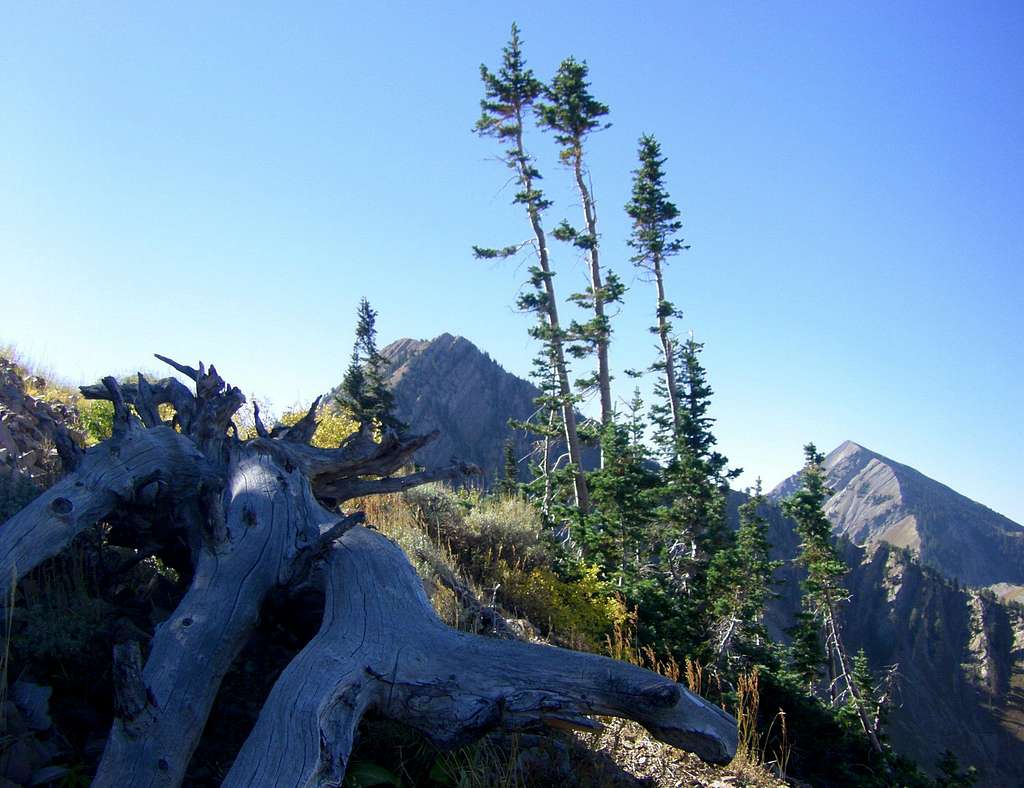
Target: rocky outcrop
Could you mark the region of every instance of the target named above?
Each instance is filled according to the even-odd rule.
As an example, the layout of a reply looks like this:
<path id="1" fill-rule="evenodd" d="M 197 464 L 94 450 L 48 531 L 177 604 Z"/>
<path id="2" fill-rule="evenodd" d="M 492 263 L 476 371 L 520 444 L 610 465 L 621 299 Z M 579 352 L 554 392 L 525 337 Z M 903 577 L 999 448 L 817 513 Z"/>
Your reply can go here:
<path id="1" fill-rule="evenodd" d="M 445 333 L 432 340 L 401 339 L 385 347 L 381 353 L 388 359 L 389 384 L 394 394 L 397 417 L 421 432 L 438 429 L 442 436 L 417 455 L 417 462 L 426 466 L 447 463 L 454 455 L 483 469 L 484 484 L 490 485 L 500 473 L 505 441 L 512 439 L 519 465 L 521 481 L 528 479 L 529 457 L 534 450 L 533 438 L 522 430 L 513 430 L 508 424 L 509 420 L 526 421 L 537 411 L 534 401 L 539 392 L 532 384 L 508 372 L 466 338 Z M 599 457 L 596 448 L 584 450 L 584 465 L 589 468 L 596 467 Z"/>
<path id="2" fill-rule="evenodd" d="M 898 665 L 898 706 L 891 715 L 890 732 L 895 747 L 926 765 L 934 764 L 944 748 L 952 749 L 963 762 L 978 766 L 984 785 L 1018 785 L 1024 782 L 1024 614 L 1019 607 L 999 603 L 991 593 L 959 586 L 914 560 L 909 553 L 882 543 L 869 549 L 848 548 L 847 559 L 853 567 L 847 581 L 853 597 L 846 613 L 847 638 L 854 648 L 862 647 L 875 667 Z"/>
<path id="3" fill-rule="evenodd" d="M 59 403 L 48 403 L 26 393 L 26 382 L 19 368 L 5 358 L 0 357 L 0 523 L 21 505 L 27 497 L 52 483 L 63 471 L 55 440 L 71 438 L 81 443 L 81 436 L 71 431 L 77 417 L 72 408 Z M 38 377 L 29 377 L 27 382 L 33 389 L 43 390 L 47 382 Z"/>
<path id="4" fill-rule="evenodd" d="M 999 583 L 1015 586 L 1024 585 L 1024 527 L 906 466 L 851 441 L 846 441 L 827 455 L 824 463 L 828 482 L 834 493 L 825 506 L 836 533 L 866 547 L 880 542 L 907 548 L 925 564 L 949 577 L 974 586 L 987 586 Z M 777 486 L 770 495 L 775 499 L 784 498 L 798 487 L 800 477 L 796 474 Z"/>

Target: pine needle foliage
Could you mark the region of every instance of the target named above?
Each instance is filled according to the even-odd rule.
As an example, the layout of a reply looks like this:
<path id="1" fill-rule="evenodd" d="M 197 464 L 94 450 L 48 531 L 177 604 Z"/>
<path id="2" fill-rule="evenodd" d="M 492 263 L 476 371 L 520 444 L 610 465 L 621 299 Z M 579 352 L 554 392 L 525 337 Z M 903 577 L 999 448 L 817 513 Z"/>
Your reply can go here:
<path id="1" fill-rule="evenodd" d="M 365 297 L 360 302 L 357 311 L 356 335 L 350 362 L 336 397 L 337 404 L 346 409 L 359 424 L 361 429 L 394 429 L 400 432 L 407 427 L 393 415 L 394 404 L 393 395 L 387 384 L 387 360 L 377 349 L 376 312 Z"/>

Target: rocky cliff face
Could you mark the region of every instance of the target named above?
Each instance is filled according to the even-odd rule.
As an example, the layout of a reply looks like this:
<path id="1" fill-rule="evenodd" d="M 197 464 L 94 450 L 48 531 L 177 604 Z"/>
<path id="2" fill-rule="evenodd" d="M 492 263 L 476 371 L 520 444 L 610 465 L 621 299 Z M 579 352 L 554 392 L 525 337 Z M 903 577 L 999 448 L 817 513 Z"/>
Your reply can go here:
<path id="1" fill-rule="evenodd" d="M 833 494 L 825 509 L 837 533 L 860 545 L 883 543 L 910 549 L 922 562 L 949 577 L 974 586 L 987 586 L 998 583 L 1024 586 L 1024 527 L 910 468 L 848 440 L 827 455 L 824 465 Z M 781 500 L 799 485 L 798 473 L 777 486 L 770 496 Z"/>
<path id="2" fill-rule="evenodd" d="M 920 563 L 910 549 L 893 546 L 882 540 L 861 547 L 840 536 L 841 551 L 850 569 L 845 581 L 851 596 L 842 613 L 847 646 L 853 651 L 863 648 L 875 672 L 897 664 L 897 691 L 887 730 L 895 749 L 929 768 L 947 747 L 965 763 L 979 767 L 984 785 L 1024 785 L 1024 608 L 999 601 L 989 590 L 967 588 Z M 800 605 L 800 586 L 803 573 L 793 561 L 800 543 L 792 524 L 774 503 L 764 512 L 769 522 L 774 557 L 785 562 L 777 574 L 779 597 L 768 607 L 767 624 L 773 637 L 784 641 Z M 730 508 L 733 513 L 744 496 L 733 495 Z"/>
<path id="3" fill-rule="evenodd" d="M 506 440 L 512 439 L 520 466 L 520 479 L 528 479 L 528 456 L 532 449 L 531 438 L 524 431 L 511 430 L 508 420 L 526 420 L 536 411 L 534 400 L 539 394 L 533 385 L 507 371 L 465 338 L 443 334 L 432 340 L 400 339 L 381 350 L 389 362 L 389 383 L 394 393 L 397 416 L 417 431 L 440 430 L 440 437 L 417 454 L 416 462 L 428 467 L 447 464 L 452 457 L 478 465 L 484 472 L 486 485 L 493 483 L 503 463 L 503 447 Z M 586 467 L 594 467 L 598 454 L 591 448 L 584 457 Z"/>
<path id="4" fill-rule="evenodd" d="M 891 715 L 890 736 L 898 751 L 907 753 L 926 765 L 933 764 L 946 747 L 956 752 L 963 762 L 977 765 L 987 785 L 1024 785 L 1024 612 L 1020 607 L 999 603 L 992 593 L 961 587 L 917 562 L 909 554 L 883 543 L 868 549 L 849 547 L 846 558 L 853 568 L 847 581 L 852 597 L 844 618 L 850 647 L 864 649 L 874 667 L 898 664 L 898 706 Z"/>

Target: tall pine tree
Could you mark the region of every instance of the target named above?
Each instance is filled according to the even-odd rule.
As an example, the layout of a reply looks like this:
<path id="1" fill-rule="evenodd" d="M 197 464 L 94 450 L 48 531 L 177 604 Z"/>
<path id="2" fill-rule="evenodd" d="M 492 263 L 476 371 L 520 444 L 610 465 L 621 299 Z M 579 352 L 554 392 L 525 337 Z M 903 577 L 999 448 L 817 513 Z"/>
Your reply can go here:
<path id="1" fill-rule="evenodd" d="M 481 116 L 474 128 L 478 134 L 496 139 L 504 146 L 502 159 L 513 172 L 519 188 L 513 201 L 525 208 L 533 234 L 532 245 L 538 263 L 530 268 L 530 283 L 532 291 L 521 295 L 518 301 L 520 308 L 538 313 L 545 321 L 531 329 L 531 334 L 550 347 L 549 355 L 558 383 L 561 417 L 572 470 L 575 504 L 585 514 L 590 507 L 587 485 L 581 462 L 581 444 L 577 427 L 573 396 L 565 355 L 566 333 L 560 322 L 546 235 L 543 225 L 543 214 L 551 205 L 537 185 L 542 176 L 524 145 L 524 121 L 545 88 L 527 67 L 517 26 L 513 24 L 509 43 L 503 50 L 502 66 L 495 73 L 482 64 L 480 70 L 485 95 L 481 102 Z M 510 246 L 498 249 L 474 247 L 475 256 L 484 259 L 506 258 L 518 252 L 521 246 Z"/>
<path id="2" fill-rule="evenodd" d="M 576 344 L 571 347 L 579 358 L 593 352 L 597 355 L 598 368 L 594 378 L 581 381 L 586 385 L 596 384 L 599 392 L 601 409 L 601 423 L 606 426 L 612 419 L 611 377 L 608 357 L 611 329 L 605 305 L 621 301 L 625 288 L 614 272 L 602 272 L 599 256 L 600 241 L 597 226 L 597 213 L 584 154 L 585 143 L 591 133 L 609 127 L 601 119 L 608 114 L 608 107 L 594 98 L 589 91 L 588 66 L 570 57 L 563 61 L 546 92 L 546 101 L 537 105 L 537 118 L 542 128 L 552 131 L 560 147 L 559 158 L 572 172 L 583 211 L 584 229 L 577 229 L 564 220 L 553 232 L 557 239 L 571 243 L 586 255 L 590 282 L 586 290 L 571 297 L 577 303 L 593 312 L 593 318 L 584 324 L 573 322 L 570 333 Z"/>
<path id="3" fill-rule="evenodd" d="M 708 586 L 712 612 L 716 620 L 715 632 L 717 656 L 727 657 L 733 652 L 735 643 L 741 647 L 751 640 L 757 645 L 767 637 L 763 622 L 767 603 L 772 598 L 773 574 L 782 562 L 771 560 L 767 521 L 760 513 L 766 502 L 759 478 L 752 496 L 739 507 L 739 527 L 732 546 L 715 554 L 709 568 Z"/>
<path id="4" fill-rule="evenodd" d="M 663 518 L 665 554 L 665 564 L 677 589 L 692 596 L 701 616 L 708 614 L 707 569 L 714 554 L 728 546 L 729 534 L 726 516 L 726 504 L 730 480 L 740 473 L 740 469 L 728 469 L 728 459 L 715 449 L 716 441 L 712 431 L 714 421 L 708 414 L 712 392 L 699 356 L 704 346 L 691 338 L 680 349 L 673 367 L 678 373 L 675 385 L 678 402 L 674 426 L 659 419 L 664 409 L 655 414 L 656 429 L 660 429 L 664 444 L 672 447 L 666 454 L 667 461 L 663 472 L 669 504 Z M 711 621 L 706 621 L 704 626 L 711 626 Z"/>
<path id="5" fill-rule="evenodd" d="M 667 418 L 670 425 L 677 428 L 682 418 L 680 398 L 675 368 L 676 358 L 676 342 L 673 336 L 670 319 L 681 315 L 666 297 L 664 281 L 664 267 L 669 258 L 688 248 L 681 238 L 675 237 L 682 227 L 678 208 L 670 200 L 664 184 L 664 159 L 658 141 L 652 135 L 643 135 L 640 139 L 638 152 L 639 166 L 634 172 L 632 198 L 626 206 L 627 213 L 633 221 L 633 230 L 628 242 L 634 253 L 631 259 L 636 266 L 654 281 L 656 288 L 656 325 L 650 330 L 658 335 L 661 348 L 661 359 L 652 368 L 661 373 L 667 404 Z"/>
<path id="6" fill-rule="evenodd" d="M 349 366 L 345 373 L 337 398 L 338 404 L 349 411 L 360 425 L 360 430 L 385 429 L 404 430 L 406 426 L 393 415 L 393 395 L 387 384 L 386 375 L 387 360 L 378 352 L 376 340 L 376 313 L 364 296 L 360 302 L 357 312 L 356 336 Z"/>

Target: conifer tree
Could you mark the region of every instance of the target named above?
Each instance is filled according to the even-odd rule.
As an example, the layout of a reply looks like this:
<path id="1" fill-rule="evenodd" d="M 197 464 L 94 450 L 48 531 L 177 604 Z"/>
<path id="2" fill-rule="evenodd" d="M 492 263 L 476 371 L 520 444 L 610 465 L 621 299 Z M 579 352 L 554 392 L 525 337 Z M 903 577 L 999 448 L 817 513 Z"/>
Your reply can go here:
<path id="1" fill-rule="evenodd" d="M 609 111 L 607 106 L 594 98 L 589 91 L 588 66 L 570 57 L 563 61 L 546 92 L 547 101 L 536 106 L 538 121 L 542 128 L 552 131 L 560 147 L 559 156 L 562 163 L 571 168 L 583 211 L 584 229 L 577 229 L 564 220 L 553 233 L 557 239 L 571 243 L 587 255 L 590 283 L 585 292 L 572 295 L 572 300 L 593 312 L 593 318 L 583 324 L 573 322 L 569 333 L 578 344 L 570 347 L 579 358 L 592 352 L 596 353 L 598 366 L 595 377 L 581 381 L 585 385 L 597 385 L 600 398 L 602 426 L 610 423 L 613 410 L 608 355 L 611 331 L 606 305 L 621 301 L 625 288 L 614 272 L 603 273 L 600 262 L 596 206 L 584 157 L 584 145 L 590 134 L 610 126 L 601 120 Z"/>
<path id="2" fill-rule="evenodd" d="M 338 403 L 350 411 L 361 427 L 368 422 L 365 412 L 365 405 L 367 397 L 367 386 L 365 373 L 359 351 L 358 339 L 354 345 L 349 365 L 345 373 L 337 399 Z"/>
<path id="3" fill-rule="evenodd" d="M 821 629 L 814 615 L 804 609 L 796 613 L 794 625 L 788 629 L 787 633 L 791 638 L 788 650 L 791 669 L 806 688 L 811 694 L 820 679 L 823 666 L 824 647 L 820 635 Z"/>
<path id="4" fill-rule="evenodd" d="M 531 334 L 550 347 L 549 355 L 558 383 L 561 417 L 572 471 L 575 504 L 585 514 L 590 508 L 588 490 L 581 463 L 581 449 L 564 347 L 566 334 L 560 322 L 546 235 L 543 225 L 543 214 L 551 205 L 537 185 L 541 175 L 524 144 L 524 121 L 545 89 L 526 65 L 517 26 L 513 24 L 509 43 L 503 50 L 502 66 L 495 73 L 482 64 L 480 70 L 485 95 L 481 102 L 481 116 L 474 129 L 479 135 L 496 138 L 504 146 L 502 159 L 513 172 L 518 188 L 513 203 L 524 206 L 533 234 L 532 244 L 537 264 L 530 267 L 530 292 L 521 294 L 517 303 L 521 309 L 538 313 L 545 320 L 531 329 Z M 518 252 L 522 244 L 497 249 L 474 247 L 474 254 L 481 259 L 506 258 Z"/>
<path id="5" fill-rule="evenodd" d="M 558 470 L 567 454 L 556 456 L 555 449 L 559 437 L 565 434 L 562 421 L 561 395 L 550 343 L 542 343 L 533 361 L 530 375 L 538 390 L 538 396 L 533 400 L 537 410 L 525 421 L 510 420 L 509 425 L 514 429 L 521 429 L 536 437 L 530 468 L 533 478 L 524 488 L 528 496 L 540 502 L 541 513 L 545 522 L 550 524 L 553 519 L 555 496 L 565 475 Z M 545 318 L 538 314 L 538 323 L 545 324 Z"/>
<path id="6" fill-rule="evenodd" d="M 612 420 L 601 429 L 601 439 L 604 462 L 602 468 L 590 474 L 589 479 L 594 507 L 590 515 L 582 522 L 580 541 L 588 561 L 602 568 L 603 575 L 626 595 L 627 601 L 634 602 L 637 585 L 654 569 L 651 537 L 660 485 L 659 475 L 652 469 L 644 444 L 632 441 L 629 427 Z"/>
<path id="7" fill-rule="evenodd" d="M 883 753 L 882 747 L 868 714 L 866 700 L 856 685 L 852 662 L 844 644 L 839 616 L 839 607 L 849 598 L 842 581 L 848 568 L 840 556 L 832 539 L 831 526 L 822 509 L 831 492 L 827 487 L 822 464 L 824 457 L 811 442 L 804 447 L 805 463 L 801 477 L 801 487 L 783 503 L 783 511 L 794 520 L 801 542 L 798 560 L 806 569 L 807 576 L 803 583 L 803 608 L 824 634 L 826 666 L 837 674 L 830 684 L 830 692 L 835 685 L 845 685 L 846 693 L 862 729 L 876 752 Z"/>
<path id="8" fill-rule="evenodd" d="M 678 209 L 670 200 L 664 184 L 664 159 L 658 141 L 652 135 L 643 135 L 640 139 L 638 152 L 639 166 L 634 172 L 632 199 L 626 206 L 627 213 L 633 221 L 632 234 L 628 242 L 634 253 L 631 259 L 638 268 L 653 279 L 656 286 L 656 325 L 650 330 L 658 335 L 662 357 L 652 368 L 661 373 L 666 398 L 669 423 L 677 427 L 681 419 L 681 406 L 675 369 L 676 343 L 672 333 L 671 318 L 682 315 L 666 298 L 664 280 L 664 267 L 668 259 L 689 247 L 679 238 L 675 237 L 682 227 Z"/>
<path id="9" fill-rule="evenodd" d="M 718 636 L 717 651 L 719 656 L 729 656 L 734 641 L 759 640 L 766 638 L 763 620 L 767 603 L 772 596 L 773 574 L 782 562 L 770 560 L 770 546 L 767 534 L 768 522 L 758 511 L 766 504 L 759 478 L 752 496 L 739 507 L 739 526 L 733 546 L 715 553 L 709 568 L 708 585 L 713 614 L 717 620 L 716 632 Z"/>
<path id="10" fill-rule="evenodd" d="M 972 788 L 977 784 L 978 776 L 976 767 L 972 766 L 962 769 L 959 760 L 953 752 L 947 748 L 942 753 L 936 764 L 938 773 L 935 783 L 936 788 Z"/>
<path id="11" fill-rule="evenodd" d="M 393 395 L 387 385 L 386 376 L 386 359 L 379 353 L 376 343 L 376 313 L 364 296 L 360 302 L 357 312 L 356 336 L 349 366 L 345 373 L 337 399 L 340 405 L 348 409 L 359 423 L 361 429 L 381 428 L 402 431 L 406 426 L 393 416 Z"/>
<path id="12" fill-rule="evenodd" d="M 726 503 L 730 482 L 742 469 L 728 469 L 728 459 L 715 449 L 716 440 L 712 432 L 713 420 L 708 414 L 712 392 L 699 358 L 704 346 L 691 338 L 680 348 L 674 368 L 678 373 L 675 388 L 678 401 L 674 422 L 663 421 L 658 417 L 666 412 L 663 408 L 654 413 L 655 427 L 665 451 L 667 461 L 663 474 L 670 503 L 663 517 L 665 556 L 665 565 L 678 589 L 691 596 L 698 608 L 708 612 L 707 569 L 714 554 L 728 545 L 729 533 L 726 518 Z"/>
<path id="13" fill-rule="evenodd" d="M 503 495 L 514 495 L 518 492 L 519 486 L 519 477 L 518 462 L 515 453 L 515 445 L 513 440 L 507 439 L 503 446 L 503 463 L 502 474 L 496 486 L 496 493 Z"/>

